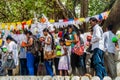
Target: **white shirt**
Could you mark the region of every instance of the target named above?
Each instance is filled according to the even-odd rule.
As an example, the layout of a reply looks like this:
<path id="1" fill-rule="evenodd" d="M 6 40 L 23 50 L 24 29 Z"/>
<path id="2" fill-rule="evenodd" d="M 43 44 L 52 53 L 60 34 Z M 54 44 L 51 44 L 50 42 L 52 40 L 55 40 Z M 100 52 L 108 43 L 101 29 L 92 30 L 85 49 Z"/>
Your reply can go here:
<path id="1" fill-rule="evenodd" d="M 83 39 L 84 43 L 86 42 L 86 38 L 84 34 L 80 34 L 80 37 Z"/>
<path id="2" fill-rule="evenodd" d="M 14 41 L 11 41 L 8 45 L 8 52 L 12 52 L 13 54 L 13 58 L 15 62 L 15 65 L 18 65 L 19 64 L 18 59 L 18 52 L 17 48 L 18 50 L 17 45 Z"/>
<path id="3" fill-rule="evenodd" d="M 83 40 L 84 44 L 85 47 L 86 39 L 86 38 L 84 34 L 80 34 L 80 36 Z M 85 48 L 84 51 L 85 52 L 86 52 Z"/>
<path id="4" fill-rule="evenodd" d="M 115 43 L 112 42 L 112 38 L 116 36 L 110 31 L 108 31 L 104 33 L 103 36 L 104 46 L 106 51 L 110 53 L 115 53 Z"/>
<path id="5" fill-rule="evenodd" d="M 52 51 L 52 46 L 51 48 L 52 44 L 51 44 L 47 45 L 49 44 L 45 44 L 44 50 L 48 52 L 51 51 Z M 49 35 L 43 37 L 45 37 L 45 42 L 47 42 L 49 37 L 51 38 L 51 41 L 52 39 L 51 35 L 47 34 Z M 50 42 L 52 43 L 52 41 Z"/>
<path id="6" fill-rule="evenodd" d="M 25 48 L 20 48 L 20 53 L 19 57 L 22 58 L 26 58 L 26 52 Z M 21 34 L 19 37 L 20 41 L 20 46 L 22 42 L 26 42 L 27 44 L 27 38 L 25 34 Z"/>
<path id="7" fill-rule="evenodd" d="M 27 38 L 25 34 L 21 34 L 19 35 L 20 45 L 22 42 L 26 42 L 27 44 Z"/>
<path id="8" fill-rule="evenodd" d="M 55 45 L 59 45 L 59 42 L 60 38 L 59 37 L 55 39 Z"/>
<path id="9" fill-rule="evenodd" d="M 96 49 L 94 48 L 100 48 L 98 49 L 104 50 L 104 43 L 102 39 L 103 31 L 101 27 L 97 24 L 93 27 L 93 31 L 92 42 L 91 40 L 92 44 L 92 50 Z"/>

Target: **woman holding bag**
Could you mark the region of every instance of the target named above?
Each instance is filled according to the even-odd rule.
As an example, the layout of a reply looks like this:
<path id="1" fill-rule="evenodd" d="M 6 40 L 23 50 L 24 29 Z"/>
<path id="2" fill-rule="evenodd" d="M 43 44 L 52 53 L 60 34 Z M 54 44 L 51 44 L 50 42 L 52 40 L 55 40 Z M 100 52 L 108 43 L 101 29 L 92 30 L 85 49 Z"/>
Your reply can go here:
<path id="1" fill-rule="evenodd" d="M 68 33 L 70 40 L 66 40 L 69 42 L 71 42 L 71 46 L 70 44 L 71 48 L 71 61 L 72 73 L 73 75 L 77 75 L 78 74 L 82 75 L 84 74 L 80 71 L 82 71 L 81 68 L 82 70 L 81 66 L 82 68 L 84 64 L 83 63 L 82 56 L 80 56 L 74 53 L 74 49 L 75 45 L 79 42 L 80 38 L 79 40 L 79 31 L 77 31 L 76 27 L 73 25 L 68 25 Z M 77 67 L 77 69 L 79 73 L 77 73 L 76 69 Z"/>
<path id="2" fill-rule="evenodd" d="M 8 50 L 7 55 L 7 59 L 5 63 L 6 63 L 5 66 L 8 72 L 8 75 L 13 76 L 11 75 L 15 75 L 15 73 L 18 73 L 18 68 L 19 64 L 18 57 L 18 53 L 17 46 L 19 45 L 16 44 L 11 36 L 8 36 L 6 39 L 7 44 L 8 42 Z"/>
<path id="3" fill-rule="evenodd" d="M 44 45 L 44 62 L 47 74 L 48 75 L 53 76 L 54 75 L 53 72 L 52 63 L 53 65 L 52 59 L 50 59 L 53 55 L 53 41 L 54 43 L 52 35 L 50 34 L 48 29 L 46 27 L 43 31 L 44 36 L 40 38 L 43 38 L 42 42 Z"/>

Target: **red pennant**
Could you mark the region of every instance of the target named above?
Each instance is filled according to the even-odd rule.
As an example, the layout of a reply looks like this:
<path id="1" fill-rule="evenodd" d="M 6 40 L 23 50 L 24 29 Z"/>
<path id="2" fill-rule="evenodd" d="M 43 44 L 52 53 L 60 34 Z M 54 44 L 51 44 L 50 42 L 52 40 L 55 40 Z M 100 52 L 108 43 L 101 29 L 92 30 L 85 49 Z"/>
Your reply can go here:
<path id="1" fill-rule="evenodd" d="M 26 22 L 22 22 L 22 27 L 23 31 L 26 24 Z"/>
<path id="2" fill-rule="evenodd" d="M 68 19 L 64 19 L 63 22 L 68 22 Z"/>

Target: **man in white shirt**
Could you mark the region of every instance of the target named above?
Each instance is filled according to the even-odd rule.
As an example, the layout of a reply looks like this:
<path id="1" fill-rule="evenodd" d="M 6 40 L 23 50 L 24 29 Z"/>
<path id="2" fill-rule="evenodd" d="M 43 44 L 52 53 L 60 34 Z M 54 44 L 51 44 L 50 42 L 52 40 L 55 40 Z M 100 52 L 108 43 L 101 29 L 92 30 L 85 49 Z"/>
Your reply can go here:
<path id="1" fill-rule="evenodd" d="M 104 45 L 106 53 L 105 56 L 105 63 L 107 67 L 108 73 L 108 75 L 112 77 L 114 79 L 117 75 L 116 69 L 115 58 L 115 52 L 116 48 L 115 47 L 115 43 L 112 42 L 112 38 L 115 37 L 114 33 L 112 32 L 113 26 L 114 25 L 109 25 L 107 28 L 107 32 L 104 33 L 103 36 Z"/>
<path id="2" fill-rule="evenodd" d="M 92 17 L 94 18 L 90 18 L 90 24 L 93 30 L 93 34 L 91 42 L 92 46 L 93 54 L 92 58 L 93 64 L 93 68 L 95 69 L 96 75 L 100 77 L 100 80 L 103 80 L 103 77 L 106 76 L 107 76 L 107 75 L 104 65 L 104 56 L 103 58 L 104 54 L 104 44 L 102 38 L 103 32 L 102 28 L 96 23 L 98 22 L 96 18 Z"/>

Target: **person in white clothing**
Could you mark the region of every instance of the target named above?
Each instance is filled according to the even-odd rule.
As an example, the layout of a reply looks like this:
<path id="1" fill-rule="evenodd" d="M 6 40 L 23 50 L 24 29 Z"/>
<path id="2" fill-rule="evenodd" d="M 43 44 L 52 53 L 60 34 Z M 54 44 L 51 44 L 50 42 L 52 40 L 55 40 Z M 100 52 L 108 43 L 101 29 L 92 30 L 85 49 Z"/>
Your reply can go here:
<path id="1" fill-rule="evenodd" d="M 25 47 L 21 46 L 22 45 L 22 41 L 23 42 L 27 43 L 27 38 L 25 34 L 23 33 L 19 35 L 20 43 L 20 52 L 19 56 L 20 64 L 20 75 L 27 75 L 27 62 L 26 55 L 26 51 Z"/>
<path id="2" fill-rule="evenodd" d="M 117 75 L 116 69 L 115 58 L 115 52 L 116 48 L 115 47 L 115 43 L 112 42 L 112 38 L 115 37 L 114 33 L 112 32 L 113 28 L 113 25 L 110 25 L 107 27 L 107 31 L 103 34 L 103 38 L 106 55 L 105 53 L 105 62 L 108 73 L 108 75 L 114 79 L 115 79 L 115 78 Z"/>
<path id="3" fill-rule="evenodd" d="M 53 49 L 53 44 L 51 43 L 55 43 L 53 41 L 53 36 L 50 34 L 48 29 L 46 27 L 43 31 L 44 37 L 43 35 L 44 40 L 41 42 L 43 42 L 45 46 L 44 47 L 44 61 L 46 69 L 47 75 L 53 76 L 54 74 L 53 75 L 52 61 L 51 59 L 47 59 L 53 55 L 53 51 L 52 47 Z"/>
<path id="4" fill-rule="evenodd" d="M 64 39 L 60 39 L 59 42 L 60 42 L 61 52 L 60 58 L 58 66 L 58 70 L 59 70 L 61 76 L 63 76 L 63 72 L 65 75 L 66 76 L 67 76 L 69 68 L 68 59 L 68 55 L 67 48 L 66 48 Z"/>
<path id="5" fill-rule="evenodd" d="M 91 19 L 90 17 L 90 24 L 93 30 L 93 34 L 91 42 L 92 46 L 93 54 L 92 59 L 93 63 L 92 67 L 95 69 L 96 75 L 100 77 L 101 80 L 103 80 L 104 76 L 108 76 L 107 75 L 104 65 L 104 44 L 102 39 L 103 31 L 101 27 L 97 24 L 98 20 L 96 18 L 92 17 Z"/>
<path id="6" fill-rule="evenodd" d="M 16 44 L 11 36 L 8 36 L 6 39 L 6 40 L 8 44 L 8 52 L 9 54 L 12 53 L 12 57 L 13 57 L 16 68 L 16 70 L 15 68 L 13 72 L 15 73 L 10 73 L 11 76 L 13 74 L 14 76 L 17 72 L 18 73 L 19 60 L 18 59 L 18 47 L 17 46 L 19 45 Z"/>

